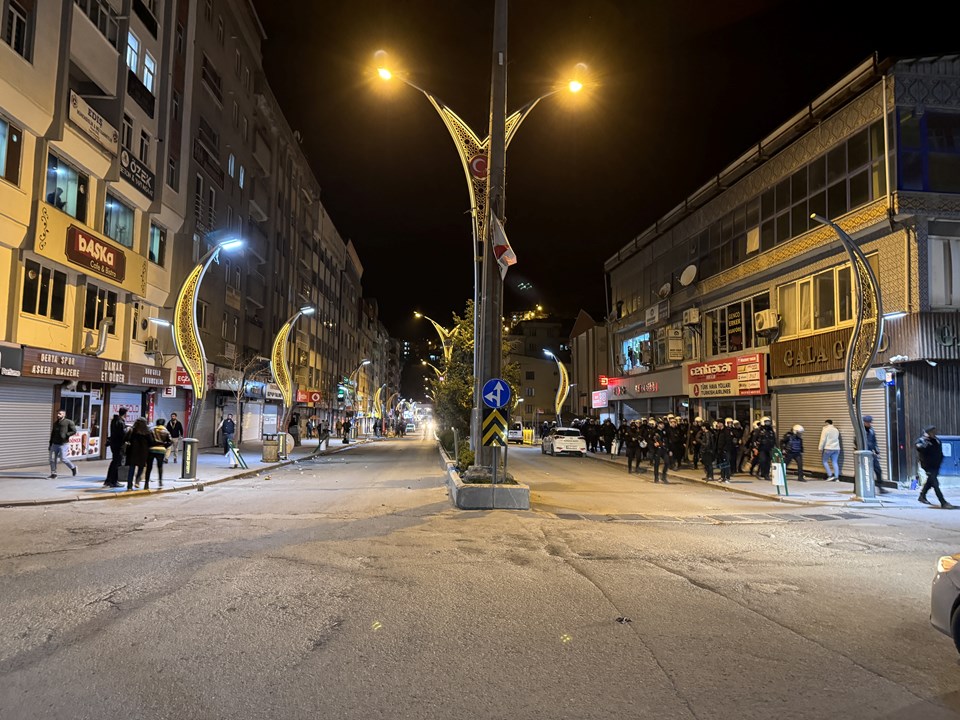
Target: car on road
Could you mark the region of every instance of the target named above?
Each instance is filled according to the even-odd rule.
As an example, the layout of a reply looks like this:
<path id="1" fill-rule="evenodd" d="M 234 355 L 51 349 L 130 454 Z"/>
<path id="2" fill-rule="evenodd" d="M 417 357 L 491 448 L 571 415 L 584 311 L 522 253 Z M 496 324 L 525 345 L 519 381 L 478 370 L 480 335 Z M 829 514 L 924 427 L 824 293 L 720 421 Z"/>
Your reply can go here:
<path id="1" fill-rule="evenodd" d="M 932 582 L 931 597 L 931 608 L 930 621 L 934 628 L 953 638 L 956 648 L 960 653 L 960 553 L 941 557 L 937 564 L 937 572 Z"/>
<path id="2" fill-rule="evenodd" d="M 507 432 L 507 443 L 514 443 L 523 444 L 523 425 L 519 422 L 513 422 Z"/>
<path id="3" fill-rule="evenodd" d="M 579 429 L 568 427 L 554 427 L 542 438 L 541 445 L 542 454 L 556 455 L 561 454 L 576 454 L 584 458 L 587 450 L 585 439 L 581 435 Z"/>
<path id="4" fill-rule="evenodd" d="M 416 431 L 416 425 L 413 423 L 407 423 L 405 427 L 405 433 L 412 433 Z"/>

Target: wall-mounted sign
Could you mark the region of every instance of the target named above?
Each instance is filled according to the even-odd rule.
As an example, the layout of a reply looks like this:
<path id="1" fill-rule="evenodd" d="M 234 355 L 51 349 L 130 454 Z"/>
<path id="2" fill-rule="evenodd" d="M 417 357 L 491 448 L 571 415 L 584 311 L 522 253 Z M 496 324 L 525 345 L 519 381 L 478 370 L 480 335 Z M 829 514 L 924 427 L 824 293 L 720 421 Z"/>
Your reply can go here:
<path id="1" fill-rule="evenodd" d="M 693 363 L 686 365 L 686 373 L 690 397 L 721 397 L 762 395 L 767 393 L 766 381 L 765 356 L 762 352 L 709 362 Z"/>
<path id="2" fill-rule="evenodd" d="M 296 402 L 301 403 L 317 403 L 321 402 L 322 394 L 319 390 L 298 390 L 296 394 Z"/>
<path id="3" fill-rule="evenodd" d="M 69 117 L 81 130 L 113 155 L 117 155 L 119 140 L 118 131 L 110 124 L 84 100 L 75 92 L 71 89 L 70 98 Z"/>
<path id="4" fill-rule="evenodd" d="M 637 399 L 645 397 L 657 397 L 680 396 L 684 394 L 683 381 L 684 376 L 681 368 L 670 368 L 672 369 L 645 374 L 642 379 L 634 377 L 609 378 L 607 390 L 610 399 L 621 400 Z"/>
<path id="5" fill-rule="evenodd" d="M 282 400 L 282 394 L 279 387 L 274 383 L 267 383 L 265 391 L 265 398 L 268 400 Z"/>
<path id="6" fill-rule="evenodd" d="M 21 374 L 26 377 L 34 377 L 83 381 L 140 386 L 160 387 L 169 384 L 169 371 L 165 368 L 146 366 L 96 357 L 63 353 L 36 348 L 24 348 Z"/>
<path id="7" fill-rule="evenodd" d="M 120 283 L 124 281 L 126 270 L 126 257 L 124 252 L 76 226 L 70 226 L 67 233 L 66 246 L 66 254 L 73 264 Z"/>
<path id="8" fill-rule="evenodd" d="M 592 402 L 591 406 L 593 409 L 606 408 L 608 405 L 608 394 L 606 390 L 602 390 L 598 391 L 593 391 L 591 394 Z"/>
<path id="9" fill-rule="evenodd" d="M 0 342 L 0 375 L 6 376 L 17 377 L 21 376 L 22 360 L 23 356 L 22 349 L 19 345 L 8 345 Z"/>
<path id="10" fill-rule="evenodd" d="M 846 350 L 852 329 L 848 327 L 815 335 L 772 343 L 770 347 L 771 376 L 777 378 L 829 372 L 842 372 L 845 368 Z"/>
<path id="11" fill-rule="evenodd" d="M 598 383 L 601 387 L 606 388 L 608 385 L 608 377 L 604 375 L 600 375 L 598 378 L 599 383 Z"/>
<path id="12" fill-rule="evenodd" d="M 153 201 L 155 190 L 155 176 L 145 164 L 131 154 L 125 147 L 120 153 L 120 175 L 129 182 L 140 192 Z"/>
<path id="13" fill-rule="evenodd" d="M 177 386 L 165 386 L 162 391 L 162 397 L 167 398 L 177 398 Z"/>

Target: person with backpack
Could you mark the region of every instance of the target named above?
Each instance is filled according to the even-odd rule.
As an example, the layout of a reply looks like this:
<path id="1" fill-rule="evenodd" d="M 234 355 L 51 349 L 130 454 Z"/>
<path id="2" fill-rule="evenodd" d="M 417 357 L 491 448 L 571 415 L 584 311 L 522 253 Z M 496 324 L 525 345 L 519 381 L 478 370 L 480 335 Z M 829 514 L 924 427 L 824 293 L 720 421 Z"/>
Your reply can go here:
<path id="1" fill-rule="evenodd" d="M 151 433 L 151 438 L 144 482 L 144 489 L 149 489 L 150 477 L 152 468 L 155 462 L 157 466 L 158 482 L 158 487 L 163 487 L 163 466 L 167 450 L 172 443 L 172 439 L 163 419 L 158 419 Z"/>
<path id="2" fill-rule="evenodd" d="M 924 504 L 931 505 L 926 496 L 931 489 L 935 492 L 942 509 L 957 509 L 945 499 L 940 488 L 938 476 L 944 455 L 941 442 L 935 433 L 936 427 L 931 425 L 924 428 L 924 433 L 914 444 L 919 457 L 919 462 L 925 473 L 927 478 L 921 490 L 918 501 Z"/>
<path id="3" fill-rule="evenodd" d="M 800 425 L 794 425 L 784 436 L 782 442 L 782 449 L 784 453 L 784 469 L 788 468 L 791 461 L 795 461 L 797 465 L 797 480 L 800 482 L 806 482 L 803 471 L 803 444 L 802 435 L 805 429 Z"/>

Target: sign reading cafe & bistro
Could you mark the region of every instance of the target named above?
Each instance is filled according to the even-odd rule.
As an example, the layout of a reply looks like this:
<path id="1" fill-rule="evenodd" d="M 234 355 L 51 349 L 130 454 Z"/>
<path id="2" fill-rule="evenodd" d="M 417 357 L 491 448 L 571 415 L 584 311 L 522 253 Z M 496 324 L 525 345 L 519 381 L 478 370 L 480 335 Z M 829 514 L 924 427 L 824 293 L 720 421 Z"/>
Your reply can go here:
<path id="1" fill-rule="evenodd" d="M 66 255 L 75 264 L 83 267 L 119 283 L 123 282 L 126 269 L 126 257 L 124 252 L 106 243 L 76 226 L 72 226 L 68 229 L 66 244 Z"/>

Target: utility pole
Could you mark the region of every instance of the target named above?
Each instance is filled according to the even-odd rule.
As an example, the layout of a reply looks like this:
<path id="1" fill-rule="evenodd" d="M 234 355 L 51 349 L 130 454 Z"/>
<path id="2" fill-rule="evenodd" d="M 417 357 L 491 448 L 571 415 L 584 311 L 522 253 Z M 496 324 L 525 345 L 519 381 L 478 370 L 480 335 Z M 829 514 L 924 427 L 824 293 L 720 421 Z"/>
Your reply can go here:
<path id="1" fill-rule="evenodd" d="M 480 317 L 482 330 L 480 334 L 479 376 L 477 380 L 480 386 L 489 379 L 501 377 L 502 364 L 502 331 L 501 314 L 503 285 L 499 267 L 493 251 L 494 217 L 502 222 L 504 217 L 506 136 L 507 32 L 507 0 L 496 0 L 493 39 L 488 173 L 486 210 L 489 218 L 485 225 L 482 268 L 483 288 Z M 493 447 L 483 447 L 481 437 L 480 418 L 482 399 L 475 396 L 474 420 L 472 424 L 473 443 L 476 453 L 476 466 L 489 467 L 494 474 L 493 465 L 497 457 Z"/>

